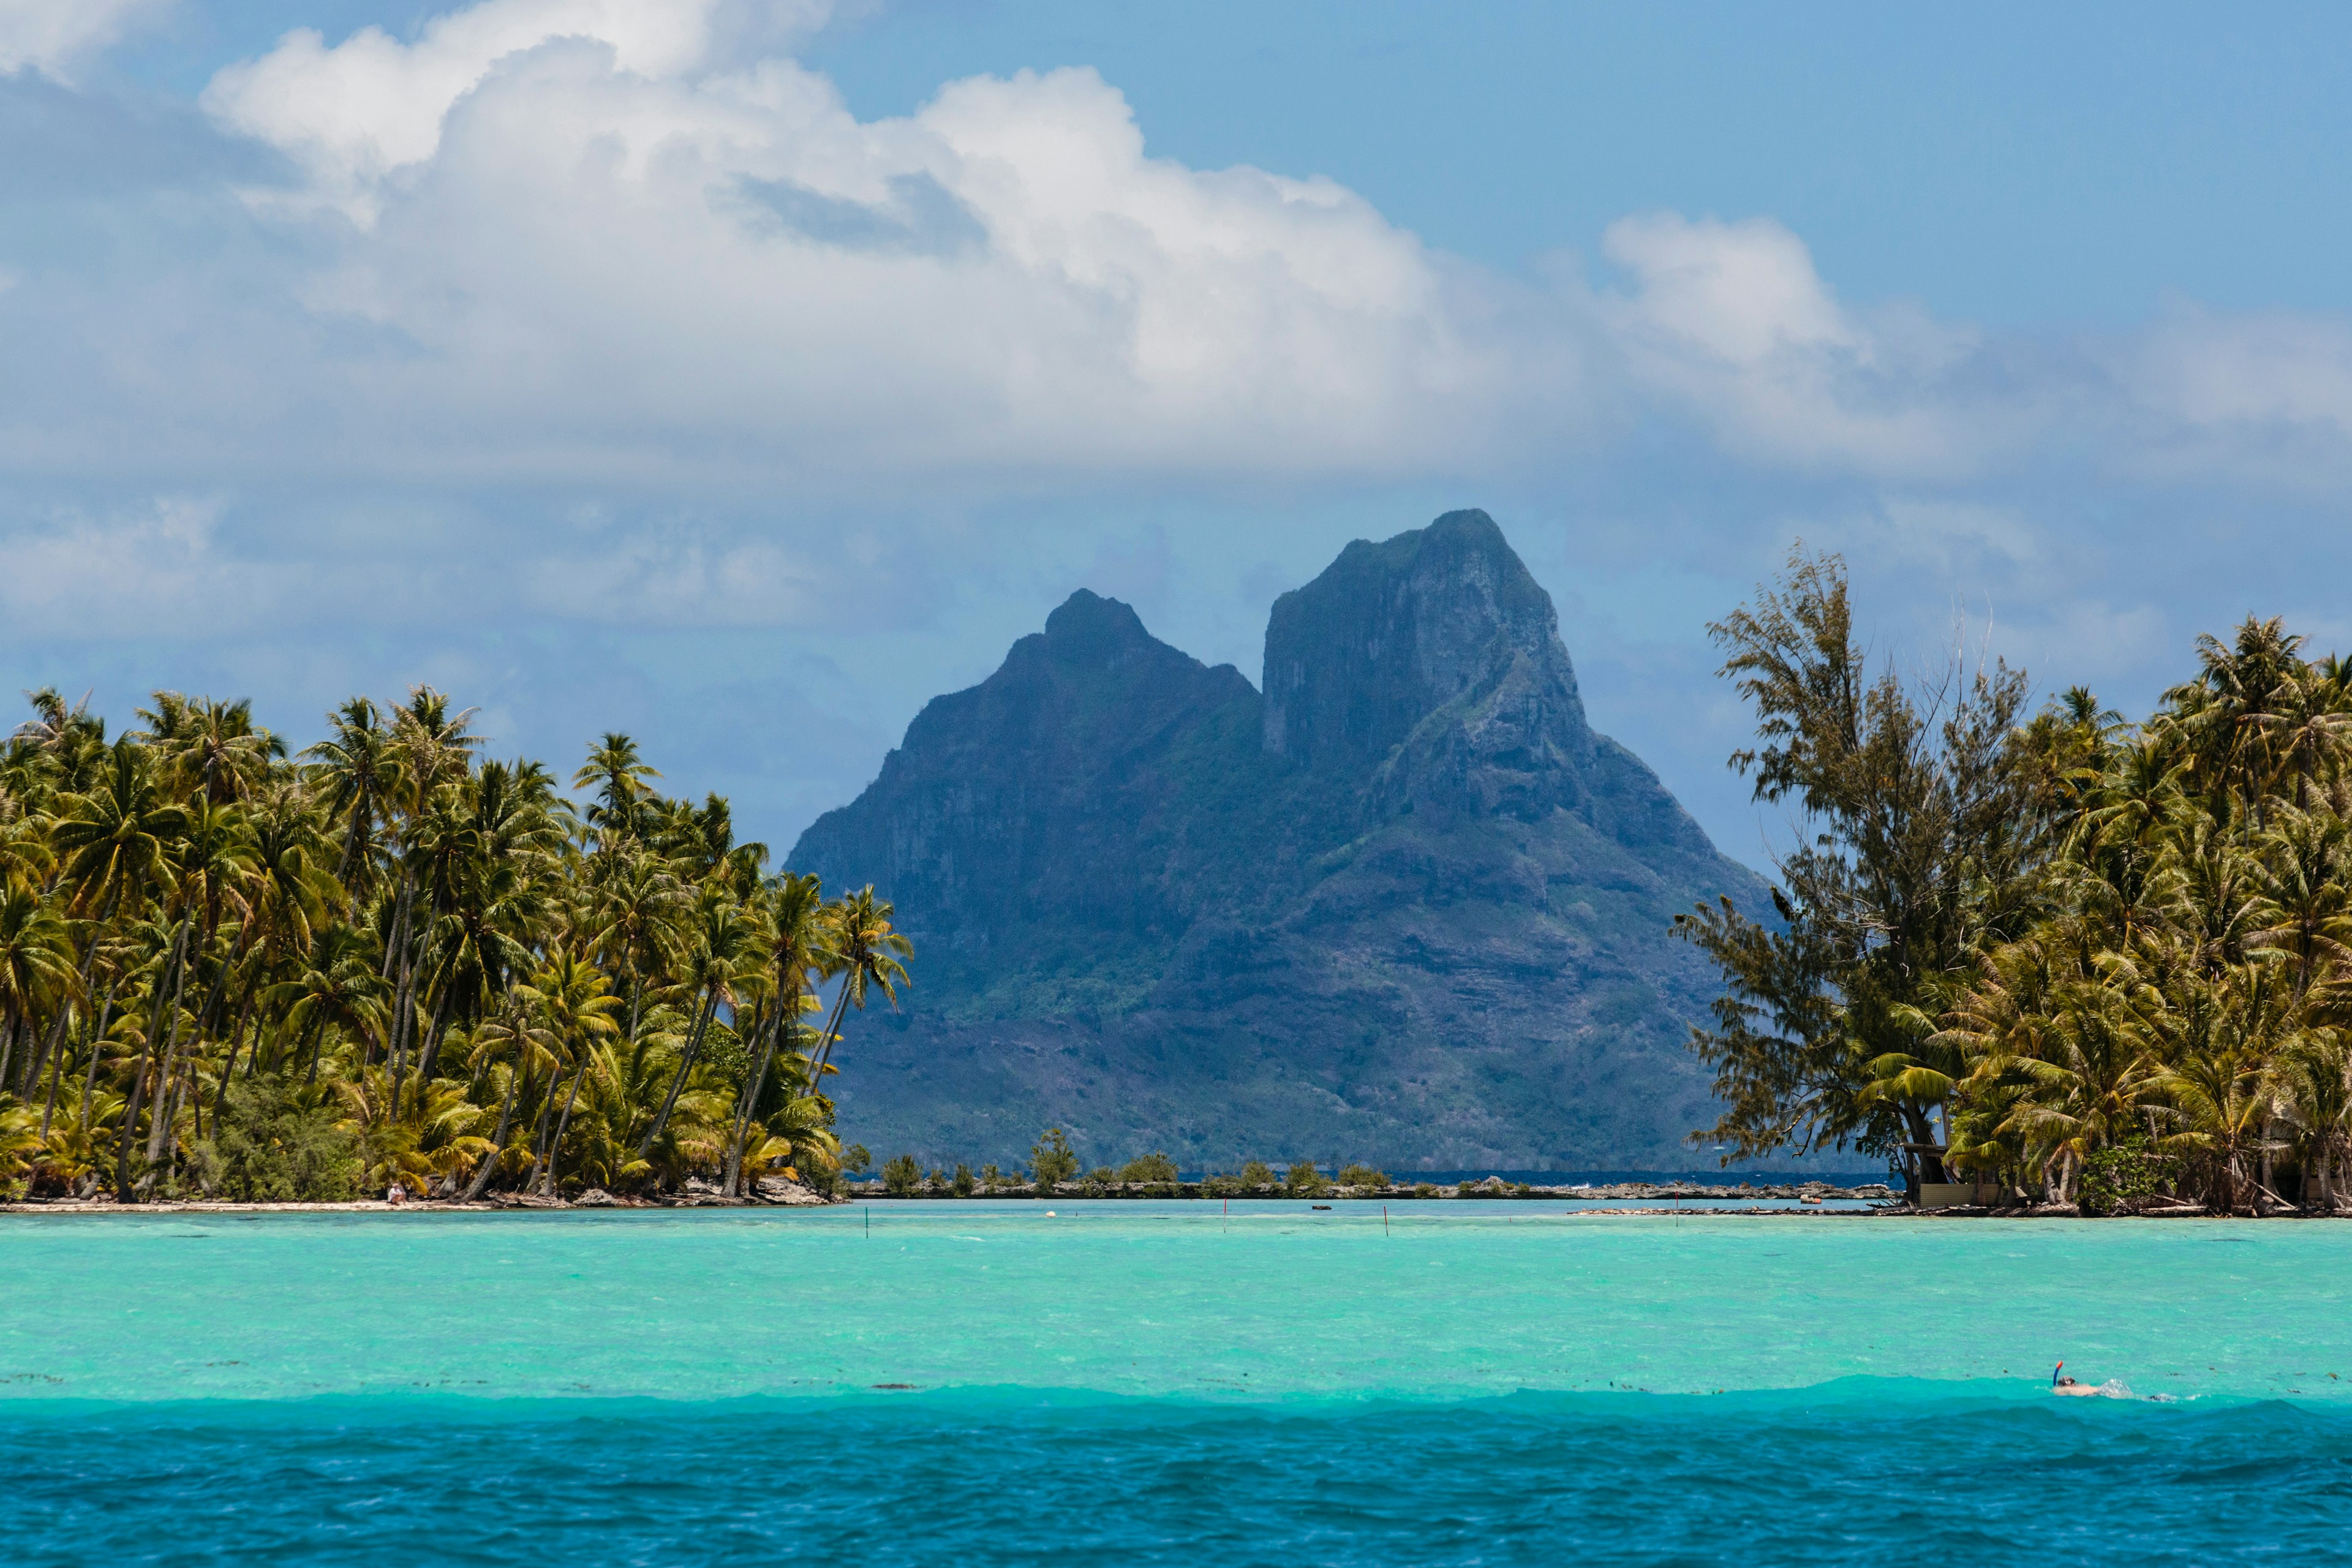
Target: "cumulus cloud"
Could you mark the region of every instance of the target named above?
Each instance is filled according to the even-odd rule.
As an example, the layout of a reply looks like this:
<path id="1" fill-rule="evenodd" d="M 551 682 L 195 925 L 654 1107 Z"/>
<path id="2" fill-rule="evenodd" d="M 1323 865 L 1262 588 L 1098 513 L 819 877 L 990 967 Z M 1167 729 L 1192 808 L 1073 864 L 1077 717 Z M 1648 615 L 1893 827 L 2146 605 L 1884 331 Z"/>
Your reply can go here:
<path id="1" fill-rule="evenodd" d="M 70 81 L 89 59 L 167 9 L 171 0 L 0 0 L 0 76 L 29 69 L 60 81 Z"/>
<path id="2" fill-rule="evenodd" d="M 781 57 L 743 65 L 712 53 L 713 4 L 490 0 L 428 24 L 413 43 L 369 28 L 333 47 L 309 31 L 215 77 L 204 100 L 218 124 L 285 153 L 297 182 L 252 195 L 283 223 L 326 208 L 325 254 L 301 301 L 316 320 L 363 322 L 390 351 L 337 374 L 327 391 L 372 429 L 404 433 L 445 458 L 606 477 L 842 473 L 912 481 L 991 470 L 1021 480 L 1069 473 L 1402 471 L 1493 458 L 1535 426 L 1576 422 L 1582 365 L 1577 311 L 1435 255 L 1343 185 L 1245 168 L 1202 172 L 1150 154 L 1125 99 L 1090 68 L 954 82 L 910 118 L 860 122 L 829 81 Z"/>
<path id="3" fill-rule="evenodd" d="M 1864 314 L 1842 304 L 1818 273 L 1807 246 L 1786 227 L 1764 218 L 1727 224 L 1664 214 L 1622 218 L 1605 232 L 1603 252 L 1633 278 L 1634 292 L 1610 304 L 1609 314 L 1635 375 L 1706 419 L 1727 444 L 1752 458 L 1879 472 L 1965 472 L 1977 467 L 1992 448 L 2016 440 L 2015 419 L 1955 384 L 1982 350 L 1979 335 L 1896 307 Z"/>

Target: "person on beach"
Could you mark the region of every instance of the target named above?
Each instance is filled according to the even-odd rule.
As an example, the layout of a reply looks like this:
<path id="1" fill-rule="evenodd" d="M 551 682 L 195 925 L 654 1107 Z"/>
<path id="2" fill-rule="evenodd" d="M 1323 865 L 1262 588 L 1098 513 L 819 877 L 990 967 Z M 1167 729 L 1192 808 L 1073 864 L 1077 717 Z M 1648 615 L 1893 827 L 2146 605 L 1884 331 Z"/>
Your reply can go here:
<path id="1" fill-rule="evenodd" d="M 387 1195 L 388 1204 L 394 1206 L 404 1205 L 406 1200 L 406 1194 L 404 1186 L 395 1182 L 389 1189 Z"/>

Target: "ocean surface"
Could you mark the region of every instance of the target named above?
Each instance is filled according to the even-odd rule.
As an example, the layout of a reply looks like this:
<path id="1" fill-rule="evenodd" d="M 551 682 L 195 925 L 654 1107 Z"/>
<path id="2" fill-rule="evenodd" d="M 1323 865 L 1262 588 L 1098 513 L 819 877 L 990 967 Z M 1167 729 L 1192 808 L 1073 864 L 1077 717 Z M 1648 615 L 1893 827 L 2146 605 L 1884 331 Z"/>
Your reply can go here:
<path id="1" fill-rule="evenodd" d="M 1897 1221 L 1850 1216 L 1633 1218 L 1460 1201 L 1408 1205 L 1105 1204 L 878 1204 L 864 1209 L 348 1215 L 33 1215 L 0 1217 L 0 1515 L 8 1563 L 699 1563 L 777 1558 L 919 1563 L 1651 1563 L 2331 1562 L 2352 1552 L 2352 1226 L 2322 1223 Z M 2054 1398 L 2047 1379 L 2058 1358 L 2107 1397 Z"/>

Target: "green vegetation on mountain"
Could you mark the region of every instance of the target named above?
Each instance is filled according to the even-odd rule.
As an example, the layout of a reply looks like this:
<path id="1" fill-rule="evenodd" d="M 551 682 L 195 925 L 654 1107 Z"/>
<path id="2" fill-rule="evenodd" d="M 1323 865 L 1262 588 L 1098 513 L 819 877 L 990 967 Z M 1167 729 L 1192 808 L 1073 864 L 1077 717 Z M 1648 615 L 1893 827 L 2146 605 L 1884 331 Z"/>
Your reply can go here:
<path id="1" fill-rule="evenodd" d="M 762 874 L 764 847 L 735 841 L 727 802 L 666 800 L 627 736 L 605 735 L 572 781 L 593 802 L 579 813 L 541 763 L 484 761 L 467 716 L 423 688 L 394 711 L 355 698 L 331 715 L 330 738 L 296 757 L 241 704 L 157 694 L 141 729 L 109 742 L 103 722 L 44 690 L 0 757 L 0 1186 L 58 1193 L 319 1201 L 404 1190 L 449 1196 L 673 1187 L 698 1173 L 730 1192 L 772 1171 L 830 1187 L 840 1171 L 825 1082 L 847 1013 L 899 990 L 908 947 L 869 888 L 827 902 L 814 877 Z M 816 1024 L 819 985 L 838 979 L 835 1003 Z"/>
<path id="2" fill-rule="evenodd" d="M 1758 746 L 1735 757 L 1762 799 L 1795 803 L 1815 835 L 1780 863 L 1776 922 L 1759 925 L 1736 899 L 1700 910 L 1681 929 L 1718 963 L 1730 989 L 1695 1039 L 1727 1108 L 1713 1135 L 1743 1153 L 1850 1146 L 1901 1159 L 1913 1181 L 1974 1180 L 2099 1211 L 2168 1195 L 2235 1212 L 2340 1204 L 2352 1125 L 2352 668 L 2334 656 L 2313 662 L 2278 620 L 2247 619 L 2230 642 L 2200 637 L 2198 671 L 2134 724 L 2075 687 L 2028 718 L 2024 677 L 2005 668 L 1914 683 L 1870 665 L 1855 638 L 1843 565 L 1799 553 L 1785 578 L 1713 629 L 1760 722 Z"/>

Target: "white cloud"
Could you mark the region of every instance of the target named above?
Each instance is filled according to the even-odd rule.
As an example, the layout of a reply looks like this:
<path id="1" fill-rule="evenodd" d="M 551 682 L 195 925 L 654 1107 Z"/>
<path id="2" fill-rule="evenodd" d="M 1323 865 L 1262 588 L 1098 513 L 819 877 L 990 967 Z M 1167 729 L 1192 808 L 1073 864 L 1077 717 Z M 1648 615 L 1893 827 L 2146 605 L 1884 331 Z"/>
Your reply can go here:
<path id="1" fill-rule="evenodd" d="M 371 431 L 404 432 L 440 461 L 572 477 L 887 477 L 900 486 L 991 471 L 1016 481 L 1076 473 L 1405 471 L 1495 456 L 1538 423 L 1555 431 L 1574 416 L 1581 372 L 1574 304 L 1517 291 L 1434 255 L 1342 185 L 1241 168 L 1205 173 L 1149 155 L 1126 100 L 1089 68 L 957 81 L 909 119 L 857 121 L 829 81 L 782 58 L 734 68 L 706 58 L 711 5 L 646 7 L 596 0 L 494 0 L 434 22 L 410 45 L 370 29 L 330 49 L 316 33 L 293 33 L 265 58 L 220 72 L 205 100 L 220 122 L 288 153 L 305 182 L 274 201 L 333 205 L 356 218 L 305 300 L 318 318 L 361 321 L 398 347 L 330 391 Z"/>
<path id="2" fill-rule="evenodd" d="M 1766 218 L 1730 224 L 1665 214 L 1622 218 L 1604 235 L 1604 253 L 1633 276 L 1635 292 L 1610 303 L 1609 313 L 1634 375 L 1698 414 L 1727 445 L 1751 458 L 1873 472 L 1963 472 L 1978 465 L 1988 450 L 2014 441 L 2014 412 L 1987 408 L 1954 393 L 1950 381 L 1981 347 L 1976 334 L 1899 308 L 1862 314 L 1841 304 L 1819 275 L 1801 239 Z"/>
<path id="3" fill-rule="evenodd" d="M 373 190 L 383 180 L 434 156 L 448 110 L 508 57 L 558 38 L 591 39 L 610 48 L 614 69 L 649 79 L 672 79 L 700 65 L 710 45 L 719 0 L 488 0 L 428 21 L 415 44 L 401 44 L 375 26 L 363 28 L 332 48 L 316 29 L 294 29 L 267 57 L 220 70 L 203 94 L 204 106 L 225 125 L 279 147 L 302 164 L 324 195 L 362 219 L 373 212 Z M 824 0 L 801 0 L 792 7 L 812 25 L 823 19 Z"/>
<path id="4" fill-rule="evenodd" d="M 2340 487 L 2352 469 L 2352 325 L 2342 321 L 2284 313 L 2230 316 L 2183 307 L 2108 354 L 2113 375 L 2147 420 L 2137 455 L 2142 465 L 2163 470 L 2214 470 L 2292 483 Z"/>
<path id="5" fill-rule="evenodd" d="M 27 68 L 63 81 L 70 81 L 84 64 L 137 26 L 163 13 L 172 0 L 0 0 L 0 76 Z"/>
<path id="6" fill-rule="evenodd" d="M 225 629 L 247 627 L 269 616 L 291 587 L 286 569 L 230 561 L 214 547 L 222 505 L 217 500 L 165 496 L 139 510 L 106 516 L 73 510 L 0 535 L 0 605 L 16 635 L 76 641 L 138 637 L 212 636 Z"/>
<path id="7" fill-rule="evenodd" d="M 1733 468 L 1876 487 L 1974 483 L 2058 459 L 2117 473 L 2172 466 L 2270 474 L 2284 448 L 2309 472 L 2334 474 L 2352 454 L 2352 330 L 2332 322 L 2180 315 L 2115 341 L 1978 330 L 1909 308 L 1841 299 L 1800 237 L 1776 222 L 1629 216 L 1603 237 L 1622 286 L 1507 279 L 1433 250 L 1343 184 L 1245 167 L 1202 171 L 1151 153 L 1126 99 L 1088 68 L 954 81 L 908 117 L 860 121 L 830 81 L 780 52 L 740 47 L 754 12 L 784 45 L 824 18 L 828 0 L 490 0 L 429 20 L 407 41 L 370 27 L 335 43 L 308 29 L 215 76 L 203 100 L 217 124 L 287 156 L 288 184 L 251 195 L 281 244 L 257 267 L 194 261 L 105 290 L 85 278 L 35 276 L 0 300 L 32 341 L 59 346 L 42 405 L 0 406 L 5 451 L 47 467 L 116 454 L 173 485 L 168 461 L 194 453 L 210 477 L 279 469 L 457 484 L 514 480 L 821 497 L 981 498 L 1157 483 L 1382 482 L 1559 472 L 1624 448 L 1728 458 Z"/>

